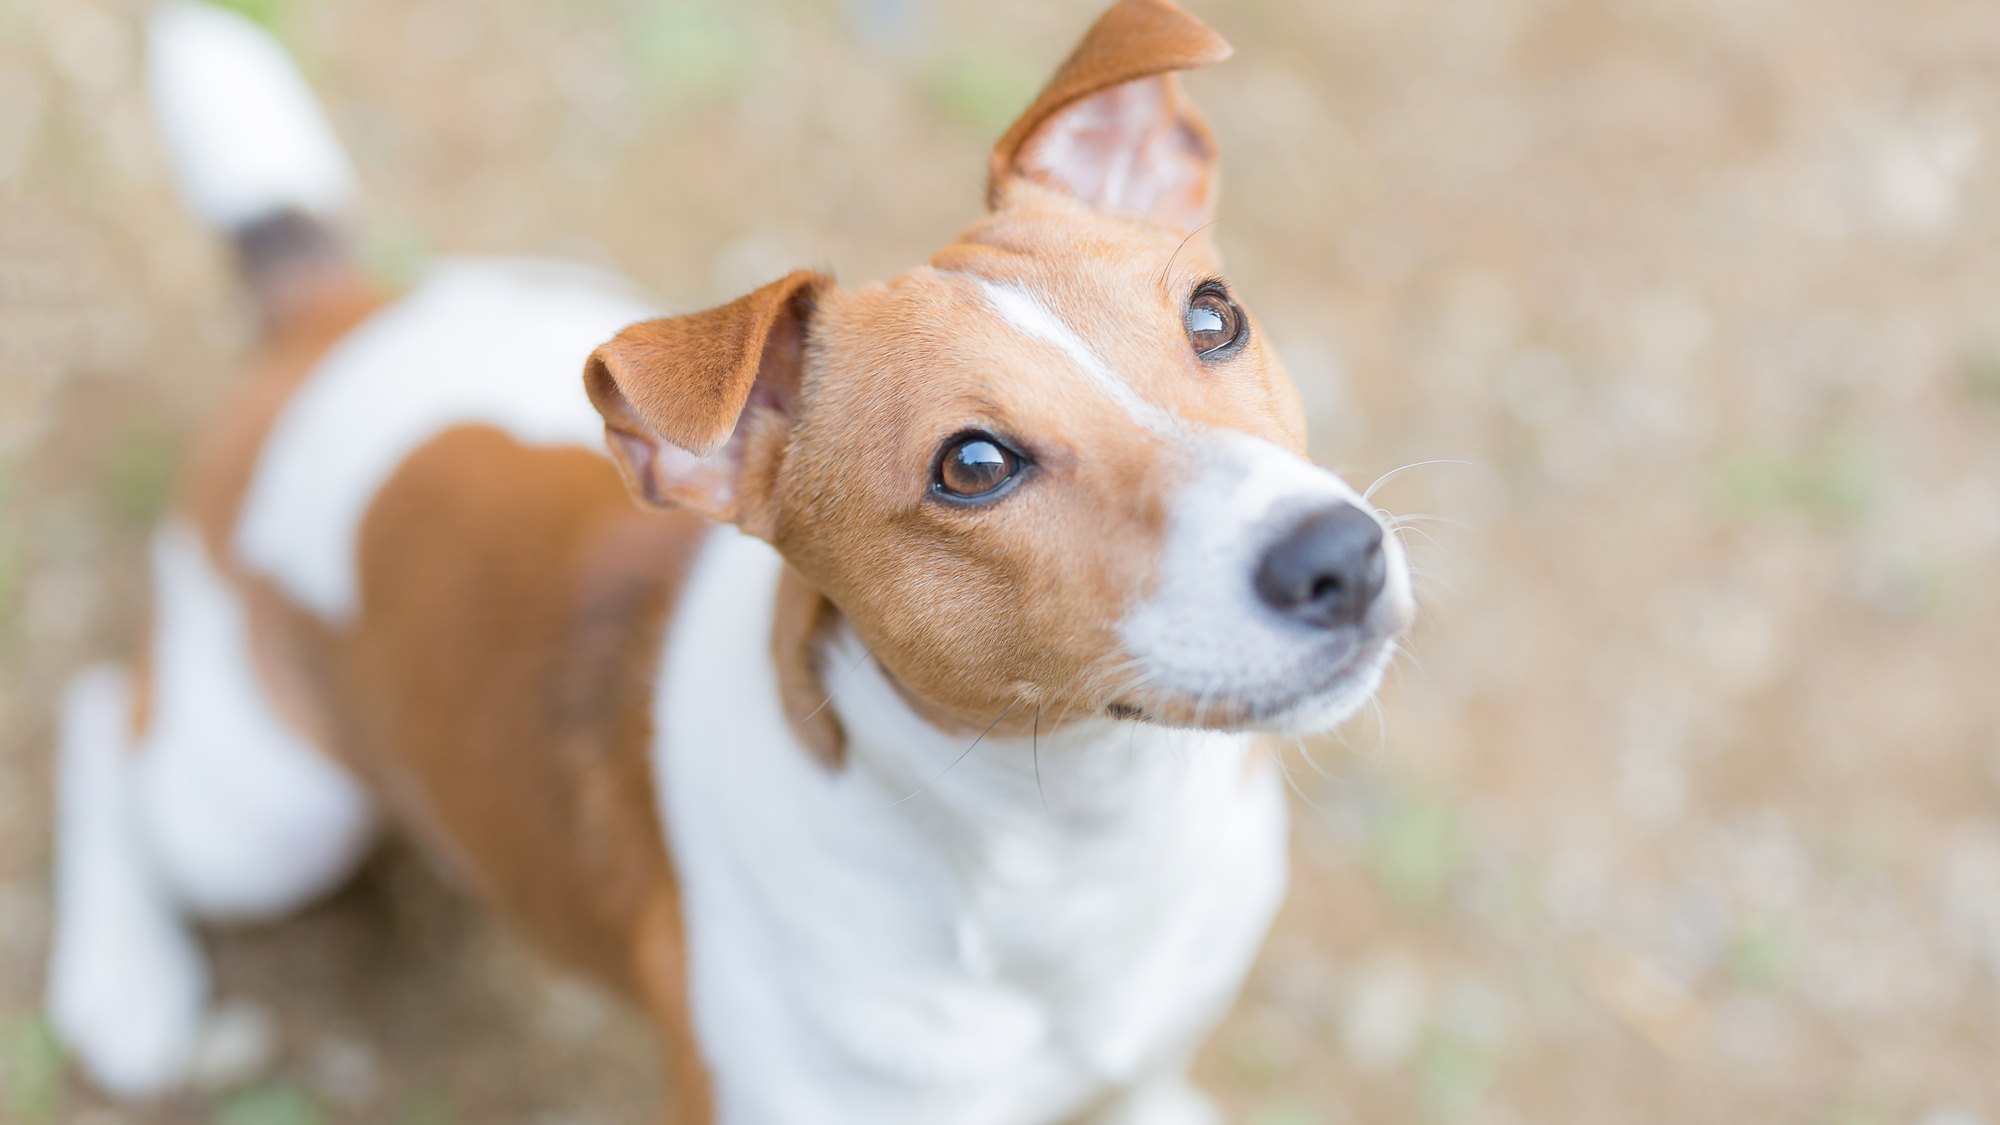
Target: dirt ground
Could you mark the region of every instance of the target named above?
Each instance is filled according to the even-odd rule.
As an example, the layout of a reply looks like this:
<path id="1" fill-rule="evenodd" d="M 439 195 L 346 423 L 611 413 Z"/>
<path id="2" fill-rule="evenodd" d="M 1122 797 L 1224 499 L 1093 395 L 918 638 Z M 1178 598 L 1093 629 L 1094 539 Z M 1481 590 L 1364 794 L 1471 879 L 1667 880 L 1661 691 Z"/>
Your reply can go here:
<path id="1" fill-rule="evenodd" d="M 1418 460 L 1377 494 L 1392 509 L 1447 517 L 1410 534 L 1424 578 L 1425 620 L 1377 715 L 1287 760 L 1298 793 L 1295 891 L 1250 987 L 1201 1064 L 1239 1123 L 1741 1123 L 1970 1125 L 2000 1121 L 2000 205 L 2000 7 L 1989 0 L 1192 1 L 1237 44 L 1237 60 L 1190 82 L 1226 153 L 1221 239 L 1236 287 L 1278 340 L 1311 405 L 1317 453 L 1359 481 Z M 26 1123 L 639 1122 L 652 1082 L 644 1029 L 613 1003 L 545 969 L 400 851 L 300 921 L 213 938 L 228 1015 L 207 1089 L 149 1113 L 110 1109 L 68 1077 L 36 1014 L 48 915 L 50 702 L 69 671 L 136 636 L 142 542 L 191 427 L 228 387 L 252 326 L 219 250 L 173 198 L 143 101 L 134 0 L 0 0 L 0 1120 Z M 609 264 L 683 309 L 726 297 L 797 265 L 830 266 L 849 281 L 888 276 L 944 242 L 978 207 L 985 148 L 1087 22 L 1092 4 L 893 0 L 242 0 L 298 50 L 353 153 L 366 189 L 356 229 L 372 269 L 396 278 L 433 253 L 545 254 Z"/>

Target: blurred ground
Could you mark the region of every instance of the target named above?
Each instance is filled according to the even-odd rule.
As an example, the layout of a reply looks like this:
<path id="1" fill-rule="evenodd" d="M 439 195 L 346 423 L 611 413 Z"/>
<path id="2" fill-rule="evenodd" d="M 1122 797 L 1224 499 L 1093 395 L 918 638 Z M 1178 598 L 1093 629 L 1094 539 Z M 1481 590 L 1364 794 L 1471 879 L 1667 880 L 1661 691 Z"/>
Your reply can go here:
<path id="1" fill-rule="evenodd" d="M 1392 508 L 1452 517 L 1412 535 L 1430 595 L 1416 655 L 1346 742 L 1300 749 L 1296 892 L 1249 991 L 1203 1061 L 1204 1076 L 1251 1125 L 1412 1122 L 1752 1122 L 1956 1125 L 2000 1121 L 2000 116 L 2000 7 L 1983 0 L 1507 0 L 1449 4 L 1193 0 L 1238 46 L 1237 60 L 1190 83 L 1226 150 L 1222 239 L 1236 286 L 1278 338 L 1313 408 L 1318 453 L 1362 481 L 1411 460 L 1468 459 L 1404 472 L 1378 494 Z M 35 1014 L 47 920 L 49 700 L 79 661 L 118 652 L 136 633 L 141 540 L 189 429 L 226 387 L 250 326 L 218 250 L 171 198 L 140 93 L 133 0 L 0 0 L 0 1119 L 15 1122 L 620 1122 L 641 1120 L 651 1055 L 637 1023 L 496 934 L 407 855 L 389 856 L 338 901 L 291 925 L 215 939 L 241 1065 L 214 1089 L 152 1114 L 117 1114 L 67 1082 Z M 366 182 L 363 240 L 374 268 L 395 277 L 432 251 L 553 254 L 607 263 L 691 308 L 806 263 L 867 280 L 919 261 L 978 206 L 984 149 L 1089 19 L 1091 5 L 762 0 L 696 7 L 653 0 L 241 0 L 293 43 L 327 100 Z"/>

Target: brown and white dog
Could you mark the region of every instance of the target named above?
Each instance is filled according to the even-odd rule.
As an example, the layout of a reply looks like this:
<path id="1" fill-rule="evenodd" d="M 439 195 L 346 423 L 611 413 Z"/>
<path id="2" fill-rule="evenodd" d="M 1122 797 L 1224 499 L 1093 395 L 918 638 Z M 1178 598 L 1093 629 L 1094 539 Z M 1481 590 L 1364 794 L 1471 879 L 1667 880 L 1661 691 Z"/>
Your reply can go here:
<path id="1" fill-rule="evenodd" d="M 717 309 L 664 319 L 619 283 L 546 263 L 453 262 L 393 299 L 368 290 L 320 223 L 347 194 L 347 165 L 296 73 L 270 42 L 233 16 L 184 2 L 155 17 L 152 80 L 170 152 L 196 210 L 239 240 L 271 326 L 259 373 L 201 443 L 153 547 L 155 608 L 148 649 L 126 668 L 83 672 L 68 695 L 62 743 L 57 924 L 48 998 L 53 1023 L 99 1083 L 133 1097 L 172 1088 L 187 1071 L 208 988 L 192 920 L 275 917 L 337 885 L 393 820 L 536 943 L 644 1004 L 661 1029 L 672 1120 L 783 1123 L 1199 1122 L 1217 1117 L 1184 1076 L 1191 1055 L 1237 991 L 1281 896 L 1286 870 L 1281 779 L 1258 734 L 1329 729 L 1371 694 L 1413 607 L 1401 550 L 1352 489 L 1306 460 L 1302 407 L 1276 356 L 1224 282 L 1209 238 L 1216 146 L 1173 75 L 1229 54 L 1219 36 L 1165 0 L 1119 0 L 992 152 L 987 212 L 923 266 L 857 290 L 799 271 Z"/>

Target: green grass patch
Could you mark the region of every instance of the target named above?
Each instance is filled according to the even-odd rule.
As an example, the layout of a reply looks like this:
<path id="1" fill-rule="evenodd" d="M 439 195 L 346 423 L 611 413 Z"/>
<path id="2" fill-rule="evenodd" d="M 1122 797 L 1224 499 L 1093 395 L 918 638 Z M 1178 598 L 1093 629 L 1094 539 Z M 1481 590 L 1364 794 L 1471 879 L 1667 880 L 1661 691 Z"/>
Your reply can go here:
<path id="1" fill-rule="evenodd" d="M 100 465 L 97 479 L 100 501 L 107 516 L 123 528 L 142 529 L 151 526 L 164 509 L 170 495 L 180 456 L 180 436 L 162 427 L 150 424 L 133 427 L 123 435 Z"/>
<path id="2" fill-rule="evenodd" d="M 1722 964 L 1725 975 L 1736 987 L 1759 992 L 1773 992 L 1782 989 L 1790 976 L 1795 952 L 1789 936 L 1781 926 L 1769 919 L 1753 918 L 1738 927 L 1724 951 Z"/>
<path id="3" fill-rule="evenodd" d="M 25 568 L 17 543 L 4 531 L 0 531 L 0 641 L 4 641 L 12 636 L 19 608 L 19 593 L 24 577 Z"/>
<path id="4" fill-rule="evenodd" d="M 1397 792 L 1369 826 L 1366 847 L 1367 866 L 1372 876 L 1398 904 L 1410 909 L 1431 912 L 1444 904 L 1465 860 L 1461 826 L 1457 811 L 1440 796 L 1410 786 Z"/>
<path id="5" fill-rule="evenodd" d="M 212 1119 L 214 1125 L 325 1125 L 330 1119 L 310 1092 L 292 1081 L 275 1081 L 251 1087 L 228 1097 L 218 1104 Z"/>
<path id="6" fill-rule="evenodd" d="M 1229 1040 L 1225 1054 L 1235 1079 L 1240 1085 L 1266 1088 L 1288 1075 L 1298 1064 L 1298 1050 L 1269 1031 L 1252 1027 L 1236 1032 Z"/>
<path id="7" fill-rule="evenodd" d="M 406 222 L 388 221 L 372 224 L 360 236 L 358 254 L 361 268 L 370 281 L 382 289 L 392 292 L 402 291 L 413 285 L 430 256 L 430 248 L 418 228 Z"/>
<path id="8" fill-rule="evenodd" d="M 291 13 L 296 7 L 296 0 L 208 0 L 217 6 L 237 12 L 274 33 L 282 31 Z"/>
<path id="9" fill-rule="evenodd" d="M 1825 1125 L 1890 1125 L 1895 1118 L 1880 1106 L 1870 1100 L 1849 1098 L 1838 1101 L 1827 1113 L 1824 1119 Z"/>
<path id="10" fill-rule="evenodd" d="M 1332 1119 L 1303 1101 L 1294 1098 L 1262 1104 L 1253 1110 L 1248 1120 L 1248 1125 L 1329 1125 Z"/>
<path id="11" fill-rule="evenodd" d="M 1825 1125 L 1889 1125 L 1894 1119 L 1890 1113 L 1866 1097 L 1845 1097 L 1833 1104 L 1824 1117 Z"/>
<path id="12" fill-rule="evenodd" d="M 740 10 L 720 3 L 679 1 L 650 5 L 642 9 L 627 39 L 632 59 L 659 99 L 669 102 L 703 101 L 727 97 L 753 84 L 758 60 L 754 39 L 741 24 Z"/>
<path id="13" fill-rule="evenodd" d="M 1418 1074 L 1418 1100 L 1427 1118 L 1433 1120 L 1455 1120 L 1477 1111 L 1486 1099 L 1493 1083 L 1496 1067 L 1491 1046 L 1477 1037 L 1446 1027 L 1432 1030 L 1419 1045 L 1416 1062 Z"/>
<path id="14" fill-rule="evenodd" d="M 17 607 L 19 589 L 25 571 L 20 534 L 21 517 L 10 508 L 12 498 L 11 479 L 7 466 L 0 463 L 0 640 L 6 639 L 10 633 Z"/>
<path id="15" fill-rule="evenodd" d="M 28 1016 L 9 1021 L 0 1042 L 0 1108 L 5 1110 L 4 1120 L 37 1124 L 55 1121 L 63 1108 L 65 1062 L 62 1049 L 52 1029 L 39 1016 Z"/>
<path id="16" fill-rule="evenodd" d="M 1751 519 L 1796 516 L 1844 526 L 1859 521 L 1875 506 L 1880 496 L 1883 468 L 1874 451 L 1854 442 L 1830 442 L 1815 450 L 1796 454 L 1756 448 L 1740 450 L 1724 459 L 1716 473 L 1717 490 L 1723 506 L 1735 516 Z"/>
<path id="17" fill-rule="evenodd" d="M 1961 382 L 1967 393 L 1973 397 L 1990 401 L 2000 402 L 2000 346 L 1989 346 L 1972 350 L 1966 354 L 1960 365 Z"/>
<path id="18" fill-rule="evenodd" d="M 929 103 L 947 119 L 984 139 L 997 139 L 1033 99 L 1043 75 L 1022 60 L 990 50 L 961 50 L 947 53 L 929 72 L 922 88 Z"/>
<path id="19" fill-rule="evenodd" d="M 453 1120 L 452 1104 L 448 1095 L 443 1090 L 429 1089 L 420 1092 L 413 1096 L 396 1119 L 398 1125 L 450 1125 Z"/>

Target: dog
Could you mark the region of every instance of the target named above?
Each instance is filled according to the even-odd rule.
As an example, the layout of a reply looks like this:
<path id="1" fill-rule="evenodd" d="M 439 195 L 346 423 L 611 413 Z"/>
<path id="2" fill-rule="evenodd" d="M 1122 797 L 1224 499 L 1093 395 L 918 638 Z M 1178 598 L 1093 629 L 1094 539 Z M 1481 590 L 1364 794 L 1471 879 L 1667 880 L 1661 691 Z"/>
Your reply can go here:
<path id="1" fill-rule="evenodd" d="M 801 270 L 709 311 L 667 317 L 621 281 L 546 262 L 443 261 L 403 294 L 375 292 L 335 233 L 354 175 L 302 79 L 276 46 L 241 18 L 183 0 L 154 17 L 149 78 L 169 156 L 194 211 L 236 243 L 266 326 L 258 368 L 198 442 L 151 548 L 152 625 L 142 653 L 77 674 L 61 707 L 55 932 L 47 999 L 52 1025 L 98 1085 L 140 1099 L 183 1082 L 201 1026 L 209 981 L 193 925 L 281 917 L 339 885 L 392 823 L 541 949 L 632 999 L 658 1024 L 669 1122 L 1009 1125 L 1073 1120 L 1169 1125 L 1220 1120 L 1187 1066 L 1247 975 L 1286 884 L 1286 803 L 1268 735 L 1326 731 L 1367 701 L 1414 612 L 1405 555 L 1382 519 L 1339 477 L 1308 462 L 1300 398 L 1258 325 L 1223 279 L 1211 235 L 1217 144 L 1175 77 L 1231 53 L 1223 38 L 1167 0 L 1118 0 L 992 150 L 985 213 L 922 266 L 858 289 Z"/>

